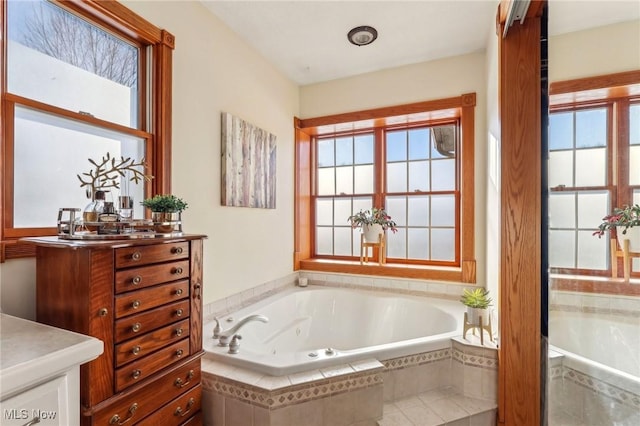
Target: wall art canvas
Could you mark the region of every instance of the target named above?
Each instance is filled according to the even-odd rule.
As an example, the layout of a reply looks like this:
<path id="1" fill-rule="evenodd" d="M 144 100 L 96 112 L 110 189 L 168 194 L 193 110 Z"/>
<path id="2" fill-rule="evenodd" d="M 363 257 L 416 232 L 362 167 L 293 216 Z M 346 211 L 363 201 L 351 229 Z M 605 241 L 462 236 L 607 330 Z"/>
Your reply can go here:
<path id="1" fill-rule="evenodd" d="M 223 206 L 229 206 L 274 209 L 276 205 L 276 136 L 241 119 L 231 114 L 222 112 L 222 162 L 221 166 L 222 176 L 221 201 Z"/>

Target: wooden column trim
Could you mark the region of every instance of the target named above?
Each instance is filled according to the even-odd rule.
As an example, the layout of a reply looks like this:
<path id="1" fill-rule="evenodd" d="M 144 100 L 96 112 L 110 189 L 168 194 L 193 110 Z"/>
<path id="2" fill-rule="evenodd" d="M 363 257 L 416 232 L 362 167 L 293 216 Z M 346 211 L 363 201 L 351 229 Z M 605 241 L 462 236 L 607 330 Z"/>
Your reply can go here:
<path id="1" fill-rule="evenodd" d="M 514 24 L 503 39 L 501 29 L 498 36 L 499 76 L 499 105 L 501 125 L 501 212 L 499 306 L 501 321 L 499 359 L 499 424 L 513 426 L 536 426 L 541 424 L 540 406 L 541 396 L 540 382 L 541 362 L 540 358 L 541 274 L 541 153 L 540 17 L 527 17 L 523 24 Z"/>
<path id="2" fill-rule="evenodd" d="M 156 175 L 152 182 L 153 186 L 153 194 L 171 194 L 172 148 L 172 77 L 172 56 L 175 39 L 171 33 L 161 30 L 161 41 L 154 46 L 154 54 L 158 56 L 158 66 L 155 72 L 154 94 L 157 100 L 153 126 L 155 127 L 156 145 L 154 161 L 155 165 Z"/>

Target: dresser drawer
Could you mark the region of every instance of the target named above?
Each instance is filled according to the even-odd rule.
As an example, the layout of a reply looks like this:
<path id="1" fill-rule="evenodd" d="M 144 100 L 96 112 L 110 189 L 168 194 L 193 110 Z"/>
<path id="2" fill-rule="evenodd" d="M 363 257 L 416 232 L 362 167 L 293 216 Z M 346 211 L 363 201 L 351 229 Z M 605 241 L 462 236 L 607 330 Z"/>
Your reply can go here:
<path id="1" fill-rule="evenodd" d="M 116 391 L 121 391 L 127 387 L 140 382 L 165 367 L 189 356 L 189 339 L 184 339 L 181 341 L 161 349 L 152 354 L 117 369 L 116 374 Z"/>
<path id="2" fill-rule="evenodd" d="M 185 259 L 189 257 L 189 243 L 185 241 L 181 242 L 174 242 L 154 245 L 119 248 L 115 250 L 115 267 L 118 269 L 163 262 L 172 260 Z"/>
<path id="3" fill-rule="evenodd" d="M 123 318 L 116 321 L 114 340 L 118 343 L 128 339 L 136 337 L 166 325 L 182 319 L 189 318 L 190 302 L 187 298 L 187 300 L 179 301 L 144 312 Z"/>
<path id="4" fill-rule="evenodd" d="M 116 356 L 116 366 L 120 366 L 139 358 L 150 354 L 160 348 L 189 336 L 189 320 L 184 320 L 156 330 L 136 338 L 132 339 L 115 346 Z"/>
<path id="5" fill-rule="evenodd" d="M 142 420 L 137 426 L 178 426 L 183 424 L 201 409 L 201 385 L 198 385 L 184 394 L 179 396 L 150 416 Z"/>
<path id="6" fill-rule="evenodd" d="M 134 424 L 176 398 L 189 389 L 199 384 L 201 379 L 200 360 L 199 357 L 184 364 L 169 368 L 167 372 L 160 375 L 142 387 L 138 387 L 124 397 L 119 398 L 107 406 L 99 409 L 94 412 L 92 425 L 97 426 L 112 426 L 116 424 Z"/>
<path id="7" fill-rule="evenodd" d="M 170 262 L 143 267 L 117 271 L 115 274 L 115 293 L 117 294 L 176 280 L 189 278 L 189 260 L 183 261 Z"/>
<path id="8" fill-rule="evenodd" d="M 165 304 L 169 302 L 175 301 L 187 298 L 189 294 L 189 280 L 179 281 L 155 286 L 134 292 L 129 292 L 116 296 L 115 301 L 115 318 L 120 318 L 148 310 Z"/>

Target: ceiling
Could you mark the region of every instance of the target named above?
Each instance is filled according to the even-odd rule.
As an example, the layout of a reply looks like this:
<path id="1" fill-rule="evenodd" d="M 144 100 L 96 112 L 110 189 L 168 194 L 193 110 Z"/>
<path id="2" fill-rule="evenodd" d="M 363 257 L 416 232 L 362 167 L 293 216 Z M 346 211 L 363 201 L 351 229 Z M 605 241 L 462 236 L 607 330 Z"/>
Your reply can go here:
<path id="1" fill-rule="evenodd" d="M 484 50 L 489 36 L 495 36 L 494 24 L 498 0 L 457 0 L 315 1 L 307 0 L 285 1 L 259 0 L 250 1 L 234 0 L 201 0 L 207 8 L 297 84 L 304 85 L 415 63 Z M 640 2 L 636 0 L 604 1 L 585 0 L 581 1 L 550 0 L 549 13 L 549 32 L 553 35 L 640 18 Z M 360 25 L 374 26 L 378 32 L 378 38 L 372 45 L 358 47 L 349 43 L 346 36 L 349 30 Z"/>

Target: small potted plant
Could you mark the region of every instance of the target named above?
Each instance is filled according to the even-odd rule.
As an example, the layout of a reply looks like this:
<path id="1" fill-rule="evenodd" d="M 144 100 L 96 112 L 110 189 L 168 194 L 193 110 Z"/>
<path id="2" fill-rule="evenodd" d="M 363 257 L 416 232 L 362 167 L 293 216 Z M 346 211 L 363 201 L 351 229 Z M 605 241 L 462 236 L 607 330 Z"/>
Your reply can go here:
<path id="1" fill-rule="evenodd" d="M 491 305 L 492 300 L 489 296 L 489 291 L 481 286 L 472 290 L 464 289 L 463 293 L 460 300 L 467 308 L 467 320 L 470 324 L 479 325 L 479 317 L 482 316 L 485 320 L 485 324 L 488 320 L 486 312 L 487 308 Z"/>
<path id="2" fill-rule="evenodd" d="M 152 213 L 151 219 L 154 222 L 156 231 L 160 233 L 170 233 L 175 229 L 175 225 L 181 222 L 181 212 L 187 208 L 188 204 L 181 199 L 173 195 L 168 194 L 166 195 L 156 195 L 153 197 L 146 199 L 142 202 L 143 206 L 150 209 Z"/>
<path id="3" fill-rule="evenodd" d="M 388 229 L 395 233 L 397 231 L 396 224 L 386 212 L 385 209 L 374 208 L 365 211 L 361 211 L 349 217 L 348 221 L 354 229 L 360 227 L 367 242 L 377 242 L 380 234 L 381 234 Z"/>
<path id="4" fill-rule="evenodd" d="M 619 246 L 623 248 L 622 240 L 629 239 L 630 250 L 635 252 L 640 251 L 640 205 L 636 204 L 634 205 L 626 205 L 621 208 L 614 208 L 613 213 L 605 216 L 593 235 L 597 235 L 600 239 L 606 231 L 615 230 Z"/>

